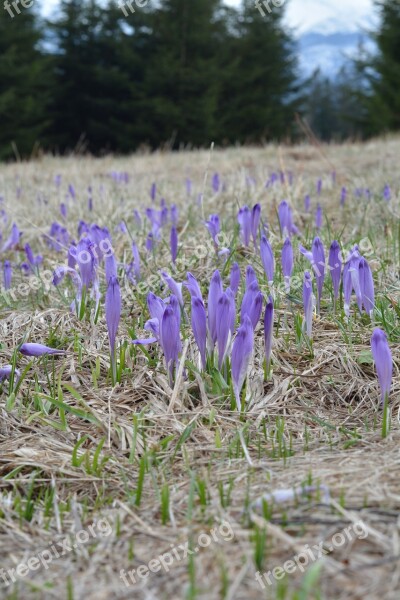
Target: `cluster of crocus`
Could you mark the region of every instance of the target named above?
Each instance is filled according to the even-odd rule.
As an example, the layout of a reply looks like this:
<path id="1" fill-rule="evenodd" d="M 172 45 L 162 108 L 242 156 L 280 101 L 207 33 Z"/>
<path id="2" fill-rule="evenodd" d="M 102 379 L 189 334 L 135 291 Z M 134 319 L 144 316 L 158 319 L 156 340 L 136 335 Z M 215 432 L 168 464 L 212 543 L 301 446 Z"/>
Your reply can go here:
<path id="1" fill-rule="evenodd" d="M 117 276 L 117 267 L 110 240 L 110 234 L 107 228 L 102 228 L 95 224 L 91 225 L 81 222 L 78 230 L 84 235 L 76 245 L 72 244 L 68 250 L 68 265 L 59 266 L 55 271 L 53 281 L 54 285 L 58 286 L 65 276 L 69 275 L 75 287 L 75 298 L 71 305 L 71 310 L 76 310 L 79 318 L 83 319 L 86 309 L 88 293 L 90 290 L 90 295 L 95 301 L 95 308 L 94 315 L 98 314 L 100 299 L 100 293 L 98 269 L 101 263 L 105 261 L 106 279 L 107 283 L 111 276 Z"/>

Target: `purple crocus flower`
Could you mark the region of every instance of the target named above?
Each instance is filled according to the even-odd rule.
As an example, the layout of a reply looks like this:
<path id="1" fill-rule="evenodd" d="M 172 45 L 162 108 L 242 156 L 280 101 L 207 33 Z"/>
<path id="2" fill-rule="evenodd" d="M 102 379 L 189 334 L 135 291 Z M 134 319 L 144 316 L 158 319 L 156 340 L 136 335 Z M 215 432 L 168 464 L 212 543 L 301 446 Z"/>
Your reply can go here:
<path id="1" fill-rule="evenodd" d="M 140 257 L 137 245 L 135 242 L 132 242 L 132 246 L 133 264 L 133 268 L 136 282 L 140 281 L 141 275 L 141 270 Z"/>
<path id="2" fill-rule="evenodd" d="M 322 179 L 318 179 L 316 188 L 317 194 L 318 195 L 320 195 L 322 190 Z"/>
<path id="3" fill-rule="evenodd" d="M 116 384 L 116 366 L 115 345 L 117 333 L 121 315 L 121 294 L 118 280 L 115 276 L 111 276 L 109 280 L 105 298 L 105 313 L 108 331 L 112 372 L 113 383 Z"/>
<path id="4" fill-rule="evenodd" d="M 308 213 L 310 210 L 311 199 L 309 194 L 307 194 L 304 199 L 304 208 L 306 213 Z"/>
<path id="5" fill-rule="evenodd" d="M 303 290 L 303 300 L 305 319 L 306 332 L 309 339 L 313 338 L 312 337 L 312 329 L 313 307 L 312 276 L 307 270 L 304 275 Z"/>
<path id="6" fill-rule="evenodd" d="M 254 336 L 252 324 L 249 317 L 245 315 L 243 322 L 239 328 L 233 343 L 231 358 L 231 365 L 233 385 L 233 389 L 237 405 L 238 411 L 241 412 L 241 404 L 240 395 L 246 376 L 254 345 Z"/>
<path id="7" fill-rule="evenodd" d="M 269 285 L 272 285 L 274 277 L 275 265 L 274 257 L 271 245 L 265 235 L 262 235 L 261 239 L 260 248 L 260 255 L 264 270 L 266 274 Z"/>
<path id="8" fill-rule="evenodd" d="M 75 200 L 76 198 L 76 194 L 74 186 L 71 184 L 69 184 L 68 188 L 68 192 L 72 199 Z"/>
<path id="9" fill-rule="evenodd" d="M 250 243 L 250 239 L 252 230 L 252 215 L 250 210 L 247 205 L 239 209 L 237 219 L 240 226 L 240 233 L 242 241 L 245 247 L 248 247 Z"/>
<path id="10" fill-rule="evenodd" d="M 230 336 L 230 328 L 231 306 L 230 299 L 226 293 L 222 293 L 218 301 L 216 309 L 216 322 L 217 340 L 219 363 L 219 368 L 220 370 L 226 355 Z"/>
<path id="11" fill-rule="evenodd" d="M 219 299 L 223 292 L 222 280 L 220 274 L 217 269 L 213 274 L 211 280 L 209 288 L 208 301 L 208 328 L 212 344 L 214 346 L 217 340 L 217 329 L 216 316 L 217 306 Z"/>
<path id="12" fill-rule="evenodd" d="M 290 280 L 293 270 L 294 263 L 293 254 L 293 248 L 290 239 L 287 237 L 283 245 L 281 257 L 282 270 L 284 277 L 287 294 L 290 290 Z"/>
<path id="13" fill-rule="evenodd" d="M 264 318 L 264 338 L 266 358 L 266 373 L 267 378 L 270 370 L 271 357 L 272 345 L 273 332 L 274 312 L 274 307 L 273 300 L 271 296 L 269 296 L 267 301 Z"/>
<path id="14" fill-rule="evenodd" d="M 261 292 L 257 292 L 254 297 L 247 314 L 250 318 L 254 331 L 258 323 L 261 315 L 263 304 L 263 296 Z"/>
<path id="15" fill-rule="evenodd" d="M 344 266 L 343 273 L 343 285 L 344 305 L 344 309 L 346 316 L 350 316 L 350 306 L 352 291 L 354 290 L 356 297 L 359 310 L 362 313 L 362 298 L 359 280 L 359 263 L 361 258 L 358 250 L 358 246 L 355 244 Z"/>
<path id="16" fill-rule="evenodd" d="M 257 280 L 254 280 L 246 289 L 245 293 L 242 300 L 240 317 L 241 323 L 243 323 L 244 317 L 249 314 L 254 301 L 256 297 L 260 290 L 258 284 Z"/>
<path id="17" fill-rule="evenodd" d="M 164 353 L 169 379 L 170 386 L 172 387 L 174 376 L 175 367 L 178 361 L 179 353 L 181 349 L 179 325 L 176 318 L 174 310 L 172 306 L 166 306 L 160 325 L 160 342 Z"/>
<path id="18" fill-rule="evenodd" d="M 360 290 L 362 298 L 363 305 L 365 310 L 368 315 L 372 318 L 374 307 L 375 296 L 374 291 L 374 284 L 371 269 L 367 261 L 364 257 L 361 257 L 359 264 L 359 278 Z"/>
<path id="19" fill-rule="evenodd" d="M 4 252 L 14 249 L 18 246 L 20 238 L 22 234 L 19 230 L 17 224 L 13 223 L 10 235 L 6 242 L 4 244 L 1 251 Z"/>
<path id="20" fill-rule="evenodd" d="M 206 355 L 207 333 L 207 326 L 206 311 L 202 299 L 196 296 L 192 296 L 192 306 L 191 321 L 193 332 L 200 354 L 203 371 L 206 367 Z"/>
<path id="21" fill-rule="evenodd" d="M 386 201 L 390 201 L 391 197 L 391 189 L 389 185 L 390 184 L 386 184 L 384 188 L 384 191 L 383 196 Z"/>
<path id="22" fill-rule="evenodd" d="M 172 262 L 175 264 L 178 252 L 178 237 L 177 230 L 175 226 L 174 225 L 171 229 L 170 238 L 170 242 L 171 252 Z"/>
<path id="23" fill-rule="evenodd" d="M 43 262 L 43 257 L 40 255 L 34 256 L 33 252 L 30 245 L 27 243 L 25 246 L 25 252 L 27 259 L 29 263 L 32 267 L 37 266 Z"/>
<path id="24" fill-rule="evenodd" d="M 198 282 L 194 276 L 189 272 L 187 274 L 187 282 L 182 283 L 187 287 L 192 298 L 198 298 L 202 300 L 203 302 L 203 299 L 200 287 Z"/>
<path id="25" fill-rule="evenodd" d="M 93 281 L 95 273 L 95 260 L 92 251 L 92 241 L 88 238 L 83 238 L 77 244 L 76 248 L 71 247 L 70 252 L 75 254 L 76 261 L 78 265 L 83 286 L 88 288 L 91 282 Z"/>
<path id="26" fill-rule="evenodd" d="M 5 379 L 9 380 L 11 376 L 13 368 L 13 366 L 11 365 L 7 365 L 5 366 L 0 368 L 0 383 L 4 381 Z M 16 384 L 20 378 L 21 374 L 19 370 L 15 368 L 14 373 L 14 380 Z"/>
<path id="27" fill-rule="evenodd" d="M 209 216 L 209 220 L 205 222 L 205 224 L 210 234 L 215 245 L 218 246 L 218 242 L 217 237 L 220 232 L 220 220 L 218 215 L 214 214 Z"/>
<path id="28" fill-rule="evenodd" d="M 313 263 L 313 267 L 316 275 L 317 285 L 317 311 L 319 315 L 320 309 L 320 305 L 322 294 L 323 287 L 325 276 L 325 255 L 324 248 L 322 242 L 319 237 L 316 237 L 313 242 L 312 247 Z"/>
<path id="29" fill-rule="evenodd" d="M 248 265 L 246 268 L 246 280 L 245 278 L 246 284 L 246 289 L 248 289 L 253 282 L 256 281 L 258 284 L 257 279 L 254 269 L 251 265 Z"/>
<path id="30" fill-rule="evenodd" d="M 190 196 L 192 192 L 192 182 L 190 178 L 186 178 L 185 182 L 186 188 L 186 192 L 188 196 Z"/>
<path id="31" fill-rule="evenodd" d="M 253 241 L 255 248 L 257 248 L 257 237 L 260 220 L 261 212 L 261 207 L 259 203 L 255 204 L 252 210 L 251 221 L 251 229 Z"/>
<path id="32" fill-rule="evenodd" d="M 32 357 L 40 357 L 44 355 L 64 355 L 66 351 L 51 348 L 41 344 L 35 343 L 25 343 L 20 346 L 19 350 L 21 354 L 25 356 Z"/>
<path id="33" fill-rule="evenodd" d="M 218 173 L 214 173 L 213 177 L 212 178 L 212 188 L 215 193 L 216 193 L 219 191 L 220 187 L 220 178 Z"/>
<path id="34" fill-rule="evenodd" d="M 4 286 L 5 290 L 9 290 L 11 288 L 12 280 L 12 269 L 11 262 L 7 260 L 5 262 L 4 260 L 3 270 L 3 274 Z"/>
<path id="35" fill-rule="evenodd" d="M 317 207 L 315 219 L 316 229 L 319 230 L 321 229 L 322 225 L 322 208 L 320 204 L 318 204 Z"/>
<path id="36" fill-rule="evenodd" d="M 153 233 L 150 232 L 147 237 L 145 245 L 146 249 L 149 253 L 153 252 L 154 248 L 154 240 Z"/>
<path id="37" fill-rule="evenodd" d="M 230 287 L 235 297 L 237 293 L 239 288 L 241 276 L 240 270 L 239 266 L 237 262 L 234 262 L 231 268 L 230 279 Z"/>
<path id="38" fill-rule="evenodd" d="M 334 311 L 335 309 L 337 300 L 339 296 L 342 263 L 341 258 L 341 251 L 339 243 L 335 239 L 331 244 L 329 254 L 328 263 L 332 281 L 334 296 Z"/>
<path id="39" fill-rule="evenodd" d="M 67 208 L 65 203 L 61 203 L 60 206 L 60 211 L 61 215 L 65 220 L 67 216 Z"/>
<path id="40" fill-rule="evenodd" d="M 371 338 L 371 348 L 377 374 L 381 390 L 381 405 L 383 405 L 388 399 L 391 388 L 393 371 L 393 364 L 391 352 L 388 343 L 386 333 L 379 328 L 375 328 Z"/>
<path id="41" fill-rule="evenodd" d="M 182 283 L 178 283 L 170 276 L 164 271 L 162 271 L 161 274 L 166 283 L 167 283 L 168 287 L 172 294 L 174 294 L 177 298 L 182 309 L 184 305 L 182 293 Z"/>
<path id="42" fill-rule="evenodd" d="M 282 201 L 278 208 L 278 214 L 280 226 L 282 237 L 286 237 L 290 236 L 299 232 L 298 228 L 293 224 L 292 210 L 287 201 Z"/>
<path id="43" fill-rule="evenodd" d="M 346 204 L 345 203 L 347 196 L 347 191 L 346 187 L 342 187 L 341 194 L 340 202 L 340 206 L 342 207 Z"/>
<path id="44" fill-rule="evenodd" d="M 171 223 L 173 227 L 177 227 L 178 223 L 178 209 L 176 205 L 174 203 L 171 207 L 170 212 Z"/>
<path id="45" fill-rule="evenodd" d="M 156 197 L 157 189 L 156 184 L 154 181 L 151 186 L 150 195 L 152 201 L 154 202 Z"/>

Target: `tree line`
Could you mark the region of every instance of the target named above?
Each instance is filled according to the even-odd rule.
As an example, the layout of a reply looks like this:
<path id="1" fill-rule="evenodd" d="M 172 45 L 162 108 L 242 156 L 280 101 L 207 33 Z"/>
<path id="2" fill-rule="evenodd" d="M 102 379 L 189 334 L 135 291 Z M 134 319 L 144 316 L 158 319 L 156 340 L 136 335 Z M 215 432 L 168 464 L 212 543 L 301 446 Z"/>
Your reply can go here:
<path id="1" fill-rule="evenodd" d="M 43 151 L 62 153 L 80 150 L 98 154 L 109 152 L 128 153 L 144 145 L 151 148 L 205 147 L 212 141 L 219 145 L 257 143 L 272 140 L 293 140 L 301 134 L 295 120 L 298 113 L 321 139 L 362 137 L 400 128 L 400 3 L 396 0 L 376 0 L 382 22 L 375 36 L 378 51 L 375 56 L 362 57 L 348 70 L 343 70 L 333 82 L 318 73 L 305 82 L 298 70 L 295 40 L 284 24 L 284 6 L 262 14 L 254 7 L 254 0 L 243 0 L 241 8 L 237 10 L 224 6 L 222 0 L 160 0 L 128 12 L 113 1 L 100 5 L 94 0 L 62 0 L 60 10 L 53 22 L 43 21 L 34 9 L 26 9 L 12 19 L 6 11 L 0 11 L 0 159 L 28 157 Z"/>

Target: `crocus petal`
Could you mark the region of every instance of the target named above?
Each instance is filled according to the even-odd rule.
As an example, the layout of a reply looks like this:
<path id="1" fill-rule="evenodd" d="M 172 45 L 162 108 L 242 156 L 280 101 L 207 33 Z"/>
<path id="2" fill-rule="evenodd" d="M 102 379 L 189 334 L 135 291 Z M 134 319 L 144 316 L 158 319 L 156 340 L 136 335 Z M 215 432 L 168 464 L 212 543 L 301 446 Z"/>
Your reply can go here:
<path id="1" fill-rule="evenodd" d="M 35 343 L 25 343 L 20 346 L 19 350 L 21 354 L 25 356 L 36 357 L 40 357 L 47 354 L 52 355 L 64 355 L 66 351 L 51 348 L 41 344 Z"/>
<path id="2" fill-rule="evenodd" d="M 248 206 L 244 206 L 239 210 L 237 218 L 240 226 L 240 232 L 242 241 L 244 246 L 248 247 L 250 242 L 250 238 L 252 229 L 252 219 L 251 212 Z"/>
<path id="3" fill-rule="evenodd" d="M 5 366 L 0 368 L 0 382 L 2 382 L 6 379 L 9 380 L 11 376 L 13 368 L 13 366 L 11 365 L 7 365 Z M 17 383 L 20 378 L 21 374 L 19 370 L 15 368 L 14 373 L 14 379 L 16 383 Z"/>
<path id="4" fill-rule="evenodd" d="M 392 382 L 393 368 L 393 364 L 391 352 L 388 343 L 386 333 L 379 328 L 375 328 L 371 338 L 371 347 L 372 353 L 375 363 L 376 370 L 381 389 L 381 404 L 384 403 L 386 396 L 389 396 Z"/>
<path id="5" fill-rule="evenodd" d="M 341 273 L 342 264 L 341 257 L 341 252 L 339 243 L 334 239 L 330 247 L 328 262 L 333 285 L 334 295 L 335 300 L 337 300 L 339 293 Z"/>
<path id="6" fill-rule="evenodd" d="M 359 262 L 359 276 L 360 290 L 362 298 L 363 305 L 366 312 L 371 318 L 373 313 L 374 307 L 375 298 L 374 289 L 374 285 L 372 273 L 369 265 L 365 258 L 362 257 Z"/>
<path id="7" fill-rule="evenodd" d="M 175 366 L 177 362 L 181 345 L 180 342 L 180 336 L 179 327 L 173 307 L 167 306 L 165 309 L 161 323 L 160 330 L 160 342 L 162 346 L 165 358 L 169 379 L 170 385 L 172 385 Z"/>
<path id="8" fill-rule="evenodd" d="M 208 327 L 211 339 L 213 345 L 215 345 L 217 338 L 216 313 L 218 301 L 223 292 L 222 282 L 220 274 L 217 269 L 213 274 L 210 284 L 208 298 Z"/>
<path id="9" fill-rule="evenodd" d="M 272 248 L 268 240 L 264 234 L 261 238 L 260 249 L 260 255 L 264 270 L 266 274 L 269 284 L 272 284 L 274 278 L 275 264 Z"/>
<path id="10" fill-rule="evenodd" d="M 239 288 L 241 275 L 239 266 L 237 262 L 234 262 L 231 268 L 230 279 L 230 287 L 235 296 L 236 296 L 237 293 Z"/>
<path id="11" fill-rule="evenodd" d="M 221 369 L 223 361 L 225 357 L 230 336 L 230 317 L 231 305 L 230 300 L 227 294 L 223 292 L 218 301 L 216 311 L 216 319 L 217 339 L 219 362 L 219 368 Z"/>
<path id="12" fill-rule="evenodd" d="M 198 298 L 202 300 L 203 300 L 201 290 L 197 280 L 189 271 L 187 274 L 187 282 L 182 283 L 187 287 L 192 298 Z"/>

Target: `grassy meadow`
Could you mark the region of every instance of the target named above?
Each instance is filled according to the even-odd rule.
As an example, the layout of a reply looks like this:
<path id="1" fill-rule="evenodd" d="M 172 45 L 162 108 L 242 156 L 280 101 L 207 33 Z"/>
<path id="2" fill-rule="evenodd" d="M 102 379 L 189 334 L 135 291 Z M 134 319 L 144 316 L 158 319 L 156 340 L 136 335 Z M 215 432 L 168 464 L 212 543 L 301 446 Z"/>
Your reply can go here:
<path id="1" fill-rule="evenodd" d="M 400 434 L 398 417 L 400 405 L 400 177 L 398 167 L 400 139 L 390 138 L 363 144 L 250 148 L 172 153 L 140 154 L 125 158 L 47 157 L 35 161 L 0 166 L 0 219 L 4 245 L 15 222 L 22 235 L 18 242 L 2 250 L 2 263 L 9 261 L 13 270 L 10 289 L 1 288 L 1 365 L 12 365 L 10 377 L 3 380 L 0 399 L 0 598 L 18 600 L 44 599 L 227 600 L 398 599 L 400 584 Z M 166 270 L 180 284 L 190 271 L 197 279 L 206 303 L 212 274 L 218 268 L 226 287 L 234 261 L 240 266 L 241 280 L 236 299 L 238 311 L 245 289 L 246 266 L 253 266 L 264 300 L 270 293 L 274 300 L 272 363 L 267 378 L 262 317 L 255 328 L 253 352 L 241 394 L 242 410 L 238 412 L 233 392 L 229 358 L 219 370 L 216 351 L 202 370 L 191 324 L 191 301 L 184 285 L 180 326 L 181 356 L 173 378 L 169 378 L 160 344 L 132 345 L 133 339 L 149 337 L 147 296 L 150 291 L 165 300 L 170 293 L 159 271 Z M 330 273 L 326 273 L 319 315 L 314 310 L 311 340 L 304 332 L 302 280 L 309 263 L 298 249 L 299 243 L 309 250 L 316 234 L 323 240 L 326 257 L 333 239 L 348 251 L 357 243 L 372 269 L 375 287 L 375 304 L 372 317 L 359 311 L 353 294 L 349 317 L 345 315 L 342 287 L 335 311 Z M 109 228 L 123 304 L 117 335 L 116 376 L 112 378 L 105 308 L 106 278 L 103 260 L 96 265 L 100 291 L 86 296 L 82 311 L 71 310 L 76 291 L 68 274 L 56 287 L 51 278 L 58 266 L 67 264 L 68 247 L 84 233 L 86 223 Z M 237 217 L 239 208 L 261 205 L 261 219 L 275 255 L 274 286 L 269 285 L 257 248 L 242 244 Z M 386 332 L 393 359 L 393 378 L 386 419 L 380 403 L 380 390 L 369 343 L 375 326 Z M 294 267 L 290 292 L 285 291 L 280 259 L 283 242 L 277 208 L 284 199 L 290 204 L 299 233 L 292 236 Z M 161 200 L 177 209 L 178 257 L 172 265 L 169 215 L 150 245 L 148 207 L 158 211 Z M 58 356 L 25 357 L 18 349 L 26 341 L 66 351 Z M 213 214 L 219 214 L 225 251 L 219 254 L 204 223 Z M 140 277 L 133 278 L 127 267 L 132 261 L 132 240 L 140 254 Z M 26 243 L 44 261 L 24 268 Z M 322 210 L 322 224 L 318 232 L 315 219 L 318 203 Z M 310 195 L 310 209 L 305 209 L 304 196 Z M 383 195 L 388 184 L 391 198 Z"/>

